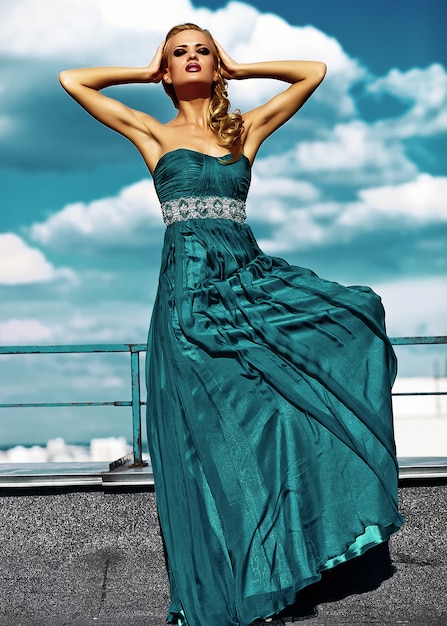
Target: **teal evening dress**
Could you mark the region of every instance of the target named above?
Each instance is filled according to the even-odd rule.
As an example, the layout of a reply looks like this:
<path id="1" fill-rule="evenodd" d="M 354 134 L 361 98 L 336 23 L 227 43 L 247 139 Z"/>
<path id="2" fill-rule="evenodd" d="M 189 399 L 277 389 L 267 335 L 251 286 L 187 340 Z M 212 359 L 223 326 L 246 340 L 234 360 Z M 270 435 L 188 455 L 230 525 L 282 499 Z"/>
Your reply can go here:
<path id="1" fill-rule="evenodd" d="M 389 538 L 403 523 L 397 507 L 397 472 L 390 391 L 396 372 L 396 359 L 385 332 L 383 308 L 379 297 L 367 287 L 346 287 L 319 278 L 315 273 L 262 252 L 245 220 L 245 202 L 250 182 L 250 163 L 245 156 L 230 164 L 231 156 L 217 158 L 187 149 L 177 149 L 162 156 L 153 177 L 166 227 L 159 282 L 148 339 L 147 378 L 148 393 L 147 428 L 160 522 L 166 547 L 171 596 L 167 622 L 185 626 L 248 626 L 253 620 L 273 615 L 294 601 L 297 591 L 321 578 L 321 572 L 357 556 Z"/>

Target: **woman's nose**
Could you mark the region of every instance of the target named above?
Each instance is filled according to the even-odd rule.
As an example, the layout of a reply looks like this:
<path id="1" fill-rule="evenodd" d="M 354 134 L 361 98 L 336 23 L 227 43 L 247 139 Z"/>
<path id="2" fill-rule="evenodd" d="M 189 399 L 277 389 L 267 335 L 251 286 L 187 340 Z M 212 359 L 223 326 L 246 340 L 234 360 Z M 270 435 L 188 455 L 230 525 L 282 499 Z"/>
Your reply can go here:
<path id="1" fill-rule="evenodd" d="M 194 51 L 190 51 L 189 55 L 189 59 L 197 59 L 197 54 L 195 50 Z"/>

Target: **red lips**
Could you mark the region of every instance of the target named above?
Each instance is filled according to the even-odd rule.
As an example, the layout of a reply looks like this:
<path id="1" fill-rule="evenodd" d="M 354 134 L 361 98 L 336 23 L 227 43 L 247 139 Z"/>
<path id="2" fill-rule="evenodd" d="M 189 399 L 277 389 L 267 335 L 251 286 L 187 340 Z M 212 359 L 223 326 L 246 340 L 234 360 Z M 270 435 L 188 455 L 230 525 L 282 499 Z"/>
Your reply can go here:
<path id="1" fill-rule="evenodd" d="M 198 63 L 190 62 L 192 63 L 188 63 L 186 67 L 186 71 L 190 72 L 194 72 L 201 71 L 201 68 L 199 64 Z"/>

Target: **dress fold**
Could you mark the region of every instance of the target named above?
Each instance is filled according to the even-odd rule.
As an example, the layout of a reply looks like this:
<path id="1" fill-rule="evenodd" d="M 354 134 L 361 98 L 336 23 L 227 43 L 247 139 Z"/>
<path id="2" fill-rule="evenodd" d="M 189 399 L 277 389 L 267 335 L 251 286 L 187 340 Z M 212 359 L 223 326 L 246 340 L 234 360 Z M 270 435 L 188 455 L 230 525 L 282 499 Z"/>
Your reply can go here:
<path id="1" fill-rule="evenodd" d="M 320 278 L 312 271 L 262 253 L 248 224 L 207 216 L 172 222 L 166 229 L 158 291 L 152 315 L 147 351 L 147 429 L 161 525 L 167 551 L 171 591 L 168 621 L 187 626 L 248 626 L 255 618 L 273 615 L 292 602 L 298 590 L 320 579 L 321 572 L 354 557 L 384 541 L 402 525 L 397 505 L 397 469 L 392 418 L 391 389 L 396 373 L 396 359 L 385 330 L 384 314 L 380 298 L 366 286 L 345 287 Z M 204 194 L 244 200 L 249 187 L 250 167 L 245 157 L 232 164 L 189 150 L 178 150 L 165 155 L 153 178 L 161 201 L 179 201 L 176 188 L 189 196 Z"/>

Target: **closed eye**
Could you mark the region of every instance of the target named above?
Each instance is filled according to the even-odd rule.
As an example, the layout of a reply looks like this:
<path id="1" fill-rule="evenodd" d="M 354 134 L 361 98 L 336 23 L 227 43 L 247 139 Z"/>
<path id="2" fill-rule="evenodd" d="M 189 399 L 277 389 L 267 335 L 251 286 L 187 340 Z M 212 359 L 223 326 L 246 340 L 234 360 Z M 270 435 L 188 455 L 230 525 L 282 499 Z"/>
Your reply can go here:
<path id="1" fill-rule="evenodd" d="M 176 48 L 173 52 L 173 56 L 179 57 L 187 53 L 187 50 L 184 48 Z M 198 53 L 205 56 L 210 54 L 210 49 L 206 47 L 201 47 L 197 49 L 197 53 Z"/>

